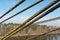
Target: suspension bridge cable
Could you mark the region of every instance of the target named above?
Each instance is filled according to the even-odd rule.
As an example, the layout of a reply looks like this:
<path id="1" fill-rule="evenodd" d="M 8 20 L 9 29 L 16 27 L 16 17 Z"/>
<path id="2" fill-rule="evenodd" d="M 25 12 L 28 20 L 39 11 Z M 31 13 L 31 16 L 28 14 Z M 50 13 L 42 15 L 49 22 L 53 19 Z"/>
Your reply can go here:
<path id="1" fill-rule="evenodd" d="M 1 16 L 0 19 L 2 18 L 14 9 L 24 2 L 26 0 L 23 0 L 21 1 L 8 10 L 8 11 Z"/>
<path id="2" fill-rule="evenodd" d="M 53 21 L 58 20 L 60 19 L 60 17 L 56 17 L 54 18 L 53 18 L 42 21 L 35 23 L 33 24 L 39 24 L 49 22 L 55 20 Z"/>
<path id="3" fill-rule="evenodd" d="M 43 36 L 51 32 L 53 32 L 60 29 L 60 28 L 56 28 L 58 29 L 55 29 L 46 33 L 44 33 L 38 36 L 32 37 L 25 40 L 31 40 L 29 39 L 35 38 L 41 36 Z M 47 22 L 59 19 L 60 17 L 56 17 L 56 18 L 51 19 L 39 22 L 35 23 L 35 24 Z M 59 6 L 60 8 L 60 4 L 59 2 Z"/>
<path id="4" fill-rule="evenodd" d="M 1 22 L 0 23 L 0 24 L 16 16 L 21 13 L 34 6 L 43 1 L 44 0 L 40 0 L 31 5 L 27 7 L 21 11 L 8 18 L 4 20 Z"/>
<path id="5" fill-rule="evenodd" d="M 50 13 L 56 9 L 60 7 L 60 3 L 50 9 L 44 13 L 42 15 L 36 18 L 36 19 L 29 22 L 27 24 L 21 27 L 20 25 L 17 29 L 15 29 L 16 31 L 12 32 L 13 30 L 2 38 L 2 40 L 4 40 L 17 33 L 18 32 L 22 30 L 36 21 L 47 15 L 48 14 Z M 11 32 L 12 32 L 12 33 Z"/>

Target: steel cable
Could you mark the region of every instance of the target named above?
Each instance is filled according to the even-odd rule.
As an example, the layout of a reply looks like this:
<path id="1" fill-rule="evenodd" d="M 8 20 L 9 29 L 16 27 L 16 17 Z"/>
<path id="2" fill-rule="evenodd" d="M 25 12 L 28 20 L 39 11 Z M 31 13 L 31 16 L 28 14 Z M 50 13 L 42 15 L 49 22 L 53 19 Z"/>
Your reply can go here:
<path id="1" fill-rule="evenodd" d="M 0 24 L 16 16 L 21 13 L 34 6 L 42 1 L 43 0 L 39 0 L 41 1 L 38 1 L 31 5 L 27 7 L 21 11 L 8 18 L 6 19 L 1 22 L 0 23 Z"/>
<path id="2" fill-rule="evenodd" d="M 0 19 L 2 18 L 14 9 L 24 2 L 26 0 L 23 0 L 21 1 L 8 10 L 8 11 L 1 16 Z"/>
<path id="3" fill-rule="evenodd" d="M 33 20 L 29 22 L 25 25 L 21 27 L 20 25 L 16 30 L 16 31 L 13 32 L 13 30 L 2 38 L 2 40 L 4 40 L 8 38 L 14 34 L 22 30 L 33 23 L 39 19 L 40 19 L 50 13 L 56 9 L 60 7 L 60 3 L 58 4 L 44 13 L 40 16 Z M 11 33 L 12 32 L 14 33 Z"/>
<path id="4" fill-rule="evenodd" d="M 39 24 L 49 22 L 55 20 L 53 21 L 58 20 L 60 19 L 60 17 L 56 17 L 54 18 L 48 19 L 43 21 L 39 21 L 39 22 L 33 24 Z"/>

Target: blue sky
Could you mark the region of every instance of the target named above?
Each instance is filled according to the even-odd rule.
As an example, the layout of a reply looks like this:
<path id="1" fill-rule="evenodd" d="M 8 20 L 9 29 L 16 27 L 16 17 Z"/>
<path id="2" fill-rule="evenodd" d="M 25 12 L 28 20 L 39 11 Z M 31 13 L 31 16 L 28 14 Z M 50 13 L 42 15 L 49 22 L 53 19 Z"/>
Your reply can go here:
<path id="1" fill-rule="evenodd" d="M 4 23 L 22 23 L 34 14 L 38 11 L 40 10 L 54 0 L 44 0 L 44 1 L 29 9 L 18 15 L 7 21 Z M 22 0 L 0 0 L 0 17 L 2 15 L 13 6 L 20 1 Z M 4 17 L 1 19 L 0 18 L 0 22 L 13 15 L 25 8 L 34 3 L 38 1 L 36 0 L 26 0 L 25 2 L 20 5 L 8 14 Z M 48 19 L 60 16 L 59 12 L 60 14 L 60 8 L 57 9 L 46 16 L 44 17 L 40 20 L 39 21 Z M 51 25 L 60 25 L 60 20 L 55 21 L 46 23 L 42 23 L 44 24 Z"/>

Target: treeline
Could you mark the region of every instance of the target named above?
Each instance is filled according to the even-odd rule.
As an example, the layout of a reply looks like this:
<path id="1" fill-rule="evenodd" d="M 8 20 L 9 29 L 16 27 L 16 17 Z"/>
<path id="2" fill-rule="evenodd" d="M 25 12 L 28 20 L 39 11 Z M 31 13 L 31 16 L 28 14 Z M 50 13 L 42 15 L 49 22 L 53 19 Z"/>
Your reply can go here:
<path id="1" fill-rule="evenodd" d="M 33 24 L 31 25 L 20 32 L 18 32 L 23 34 L 28 33 L 37 33 L 49 31 L 51 30 L 51 27 L 50 27 L 46 25 L 39 25 Z M 9 23 L 7 24 L 0 24 L 0 35 L 3 35 L 7 33 L 16 27 L 22 25 L 20 24 Z"/>

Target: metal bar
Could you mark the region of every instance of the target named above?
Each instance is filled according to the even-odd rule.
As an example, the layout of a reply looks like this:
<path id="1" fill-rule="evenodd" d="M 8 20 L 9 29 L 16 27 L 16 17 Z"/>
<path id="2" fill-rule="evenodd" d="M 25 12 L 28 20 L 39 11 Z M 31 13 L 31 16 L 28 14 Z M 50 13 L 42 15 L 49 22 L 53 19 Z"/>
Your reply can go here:
<path id="1" fill-rule="evenodd" d="M 40 0 L 31 5 L 27 7 L 21 11 L 10 17 L 1 22 L 0 23 L 0 24 L 14 17 L 23 12 L 32 7 L 36 5 L 42 1 L 44 0 Z"/>
<path id="2" fill-rule="evenodd" d="M 53 21 L 58 20 L 60 19 L 60 17 L 56 17 L 54 18 L 53 18 L 46 20 L 35 23 L 33 24 L 38 24 L 41 23 L 39 24 L 49 22 L 55 20 Z"/>
<path id="3" fill-rule="evenodd" d="M 36 21 L 40 19 L 50 13 L 56 9 L 60 7 L 60 3 L 58 4 L 44 13 L 40 16 L 33 20 L 29 22 L 25 25 L 21 27 L 20 25 L 16 30 L 15 28 L 16 31 L 13 30 L 2 38 L 2 40 L 4 40 L 8 38 L 13 35 L 22 30 Z M 38 13 L 39 13 L 39 12 L 38 11 Z M 12 32 L 14 33 L 11 33 Z"/>
<path id="4" fill-rule="evenodd" d="M 26 0 L 23 0 L 21 1 L 8 10 L 8 11 L 1 16 L 0 19 L 2 18 L 14 9 L 24 2 Z"/>

